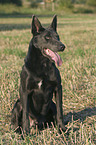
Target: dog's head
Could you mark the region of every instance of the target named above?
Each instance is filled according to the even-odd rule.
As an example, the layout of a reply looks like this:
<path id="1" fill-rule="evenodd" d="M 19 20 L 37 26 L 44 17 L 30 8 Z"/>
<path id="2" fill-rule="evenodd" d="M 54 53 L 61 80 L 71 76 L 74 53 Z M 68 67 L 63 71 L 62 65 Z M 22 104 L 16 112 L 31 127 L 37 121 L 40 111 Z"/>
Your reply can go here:
<path id="1" fill-rule="evenodd" d="M 41 24 L 37 17 L 33 15 L 32 18 L 32 26 L 31 31 L 33 35 L 33 44 L 36 48 L 40 49 L 43 55 L 47 57 L 52 61 L 55 61 L 56 64 L 60 66 L 62 63 L 62 61 L 60 57 L 57 53 L 59 51 L 64 51 L 65 47 L 65 45 L 60 41 L 59 36 L 57 33 L 56 28 L 57 30 L 57 18 L 56 14 L 53 18 L 51 25 L 47 28 L 45 29 Z"/>

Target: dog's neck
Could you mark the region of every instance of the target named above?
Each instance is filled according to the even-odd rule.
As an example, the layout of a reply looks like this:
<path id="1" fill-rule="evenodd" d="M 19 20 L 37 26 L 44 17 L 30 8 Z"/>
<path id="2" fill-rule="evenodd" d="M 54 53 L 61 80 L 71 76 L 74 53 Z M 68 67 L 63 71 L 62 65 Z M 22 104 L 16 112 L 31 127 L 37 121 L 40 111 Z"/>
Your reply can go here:
<path id="1" fill-rule="evenodd" d="M 36 48 L 33 44 L 32 46 L 32 42 L 30 42 L 29 46 L 28 53 L 25 59 L 25 65 L 28 69 L 29 70 L 33 72 L 33 70 L 36 71 L 44 71 L 42 70 L 46 69 L 46 67 L 52 66 L 53 63 L 46 57 L 44 56 L 39 48 Z"/>

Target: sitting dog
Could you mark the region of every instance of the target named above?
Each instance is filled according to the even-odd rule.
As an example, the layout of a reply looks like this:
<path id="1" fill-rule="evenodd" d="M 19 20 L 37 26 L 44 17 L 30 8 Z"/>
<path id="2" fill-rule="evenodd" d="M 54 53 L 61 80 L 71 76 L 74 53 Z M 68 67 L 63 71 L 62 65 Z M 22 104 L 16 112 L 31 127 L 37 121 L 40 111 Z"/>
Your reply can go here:
<path id="1" fill-rule="evenodd" d="M 62 90 L 61 79 L 59 71 L 56 66 L 56 65 L 60 66 L 62 63 L 62 61 L 60 57 L 57 53 L 57 52 L 62 51 L 64 51 L 65 47 L 65 45 L 60 41 L 59 36 L 56 30 L 57 28 L 57 17 L 56 15 L 54 16 L 51 24 L 48 28 L 44 28 L 41 24 L 37 17 L 34 14 L 32 17 L 32 26 L 31 31 L 33 35 L 33 37 L 30 42 L 29 45 L 28 53 L 25 59 L 25 63 L 22 68 L 22 71 L 20 76 L 21 80 L 20 89 L 20 99 L 17 100 L 12 111 L 12 117 L 11 121 L 12 125 L 15 130 L 15 131 L 20 132 L 21 128 L 22 128 L 23 132 L 27 134 L 30 133 L 30 128 L 33 126 L 37 125 L 40 130 L 42 129 L 44 124 L 52 122 L 54 123 L 56 120 L 57 124 L 58 130 L 62 129 L 64 131 L 66 129 L 63 122 L 62 101 Z M 55 96 L 56 104 L 52 101 L 53 95 Z"/>

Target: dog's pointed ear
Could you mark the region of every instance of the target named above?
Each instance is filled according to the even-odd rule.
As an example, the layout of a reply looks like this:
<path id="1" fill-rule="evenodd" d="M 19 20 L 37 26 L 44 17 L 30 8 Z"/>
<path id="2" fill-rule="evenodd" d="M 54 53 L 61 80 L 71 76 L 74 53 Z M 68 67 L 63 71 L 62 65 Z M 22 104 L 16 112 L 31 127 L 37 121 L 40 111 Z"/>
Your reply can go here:
<path id="1" fill-rule="evenodd" d="M 57 15 L 54 15 L 51 25 L 52 28 L 56 31 L 57 31 Z"/>
<path id="2" fill-rule="evenodd" d="M 31 33 L 34 35 L 38 34 L 42 31 L 44 30 L 44 29 L 41 24 L 37 17 L 34 15 L 32 15 L 32 20 L 31 29 Z"/>

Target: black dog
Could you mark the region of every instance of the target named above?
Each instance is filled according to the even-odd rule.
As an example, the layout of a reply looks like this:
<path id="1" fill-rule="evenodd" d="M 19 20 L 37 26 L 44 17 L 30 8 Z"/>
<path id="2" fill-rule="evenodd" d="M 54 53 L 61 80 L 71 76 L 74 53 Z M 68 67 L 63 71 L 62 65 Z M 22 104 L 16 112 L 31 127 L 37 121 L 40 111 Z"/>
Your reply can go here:
<path id="1" fill-rule="evenodd" d="M 20 95 L 20 99 L 18 99 L 12 111 L 12 122 L 13 128 L 20 132 L 20 128 L 22 128 L 24 132 L 28 134 L 30 131 L 30 127 L 37 125 L 40 130 L 44 124 L 47 123 L 54 122 L 56 119 L 59 132 L 60 128 L 65 131 L 65 127 L 63 123 L 62 101 L 62 91 L 61 78 L 59 72 L 60 71 L 56 68 L 55 63 L 60 66 L 62 63 L 62 61 L 60 57 L 56 52 L 61 51 L 63 51 L 65 48 L 64 44 L 61 43 L 58 35 L 56 30 L 57 26 L 57 16 L 55 15 L 51 24 L 48 28 L 45 29 L 41 24 L 39 20 L 33 14 L 32 21 L 32 27 L 31 31 L 33 35 L 33 37 L 30 42 L 29 47 L 28 53 L 25 59 L 25 63 L 22 69 L 21 76 Z M 52 100 L 53 96 L 53 94 L 54 94 L 56 101 L 56 106 L 55 104 Z"/>

